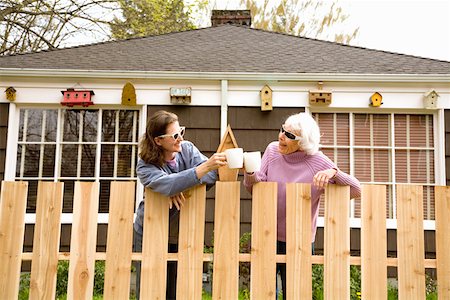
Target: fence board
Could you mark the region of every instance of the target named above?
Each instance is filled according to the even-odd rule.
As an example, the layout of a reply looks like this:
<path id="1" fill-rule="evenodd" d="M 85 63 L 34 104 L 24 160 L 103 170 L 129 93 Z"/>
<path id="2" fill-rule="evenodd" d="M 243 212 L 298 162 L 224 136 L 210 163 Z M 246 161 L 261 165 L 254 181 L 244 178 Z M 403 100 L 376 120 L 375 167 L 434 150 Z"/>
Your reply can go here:
<path id="1" fill-rule="evenodd" d="M 96 244 L 99 189 L 99 182 L 75 182 L 74 198 L 73 203 L 73 217 L 71 239 L 71 247 L 69 267 L 68 286 L 68 299 L 91 299 L 93 292 Z"/>
<path id="2" fill-rule="evenodd" d="M 240 218 L 240 182 L 216 182 L 216 188 L 215 211 L 214 234 L 214 253 L 213 276 L 213 299 L 218 300 L 238 299 L 239 265 L 239 240 Z"/>
<path id="3" fill-rule="evenodd" d="M 286 287 L 287 291 L 283 291 L 288 299 L 312 299 L 312 280 L 311 245 L 311 184 L 290 183 L 286 185 L 286 282 Z"/>
<path id="4" fill-rule="evenodd" d="M 23 240 L 25 226 L 24 221 L 26 208 L 28 184 L 27 182 L 11 182 L 3 181 L 2 185 L 0 201 L 0 267 L 0 294 L 3 299 L 16 299 L 18 298 Z"/>
<path id="5" fill-rule="evenodd" d="M 423 190 L 422 186 L 405 185 L 397 185 L 397 239 L 398 275 L 399 299 L 417 300 L 426 298 L 425 285 L 424 250 L 423 213 Z"/>
<path id="6" fill-rule="evenodd" d="M 324 246 L 324 299 L 350 299 L 350 238 L 349 217 L 350 191 L 348 186 L 329 185 L 326 189 L 325 196 L 325 223 Z"/>
<path id="7" fill-rule="evenodd" d="M 30 285 L 30 299 L 55 299 L 56 295 L 56 284 L 59 246 L 61 225 L 60 221 L 62 209 L 63 195 L 63 190 L 64 184 L 61 182 L 38 182 L 38 191 L 36 205 L 36 222 L 34 231 L 33 250 Z"/>
<path id="8" fill-rule="evenodd" d="M 277 183 L 273 182 L 259 182 L 253 186 L 252 217 L 251 260 L 251 300 L 274 300 L 276 291 L 276 251 L 277 229 Z"/>
<path id="9" fill-rule="evenodd" d="M 105 269 L 104 299 L 128 299 L 130 288 L 131 262 L 133 227 L 134 208 L 135 196 L 135 182 L 111 182 L 110 195 L 107 243 Z"/>
<path id="10" fill-rule="evenodd" d="M 166 289 L 168 241 L 168 220 L 169 202 L 168 198 L 160 194 L 154 192 L 148 188 L 146 188 L 143 231 L 142 259 L 141 272 L 140 299 L 149 299 L 162 300 L 166 298 Z"/>
<path id="11" fill-rule="evenodd" d="M 386 220 L 386 186 L 382 185 L 362 185 L 361 218 L 361 277 L 362 299 L 372 299 L 376 300 L 381 299 L 386 299 L 387 295 L 387 243 Z"/>
<path id="12" fill-rule="evenodd" d="M 450 216 L 450 187 L 437 186 L 435 189 L 435 201 L 436 235 L 436 252 L 437 268 L 438 290 L 439 299 L 450 299 L 450 257 L 449 253 L 450 245 L 450 224 L 449 220 Z"/>
<path id="13" fill-rule="evenodd" d="M 203 252 L 204 244 L 205 211 L 206 201 L 206 185 L 200 185 L 183 192 L 186 199 L 183 206 L 180 210 L 180 225 L 179 236 L 178 257 L 177 280 L 177 299 L 187 299 L 194 300 L 201 299 L 202 295 Z"/>

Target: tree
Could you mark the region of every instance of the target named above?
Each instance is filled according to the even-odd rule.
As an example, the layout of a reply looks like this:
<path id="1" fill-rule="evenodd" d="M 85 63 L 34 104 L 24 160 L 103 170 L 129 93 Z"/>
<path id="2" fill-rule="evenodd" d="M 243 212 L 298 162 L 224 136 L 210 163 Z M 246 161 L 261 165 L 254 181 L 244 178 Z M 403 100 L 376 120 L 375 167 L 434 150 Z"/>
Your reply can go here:
<path id="1" fill-rule="evenodd" d="M 117 0 L 3 0 L 0 4 L 0 55 L 2 55 L 57 48 L 69 41 L 74 36 L 82 34 L 95 36 L 96 40 L 108 37 L 108 29 L 107 25 L 111 19 L 111 14 L 114 10 L 114 4 Z"/>
<path id="2" fill-rule="evenodd" d="M 162 34 L 177 31 L 181 31 L 195 28 L 190 19 L 190 10 L 185 5 L 183 0 L 118 0 L 122 11 L 122 16 L 120 19 L 116 17 L 111 25 L 111 31 L 113 39 L 123 39 L 133 37 L 144 36 L 152 34 Z"/>
<path id="3" fill-rule="evenodd" d="M 340 32 L 338 27 L 347 20 L 348 16 L 344 13 L 342 8 L 337 4 L 337 0 L 333 1 L 293 0 L 279 0 L 276 5 L 270 5 L 269 0 L 262 1 L 252 0 L 241 0 L 241 4 L 250 9 L 253 17 L 252 23 L 252 27 L 271 31 L 327 40 L 348 44 L 357 36 L 359 28 L 354 29 L 351 33 Z"/>

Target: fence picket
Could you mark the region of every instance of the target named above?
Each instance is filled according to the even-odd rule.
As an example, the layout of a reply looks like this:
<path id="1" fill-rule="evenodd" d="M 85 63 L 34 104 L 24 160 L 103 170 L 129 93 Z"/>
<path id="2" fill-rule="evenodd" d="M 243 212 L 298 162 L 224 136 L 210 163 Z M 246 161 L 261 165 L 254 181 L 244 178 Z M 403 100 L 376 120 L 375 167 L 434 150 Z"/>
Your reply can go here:
<path id="1" fill-rule="evenodd" d="M 140 295 L 140 299 L 147 299 L 162 300 L 166 298 L 166 286 L 168 246 L 168 230 L 169 225 L 168 220 L 169 202 L 168 198 L 147 188 L 146 187 L 143 231 L 141 276 Z"/>
<path id="2" fill-rule="evenodd" d="M 387 299 L 387 243 L 386 220 L 386 186 L 382 185 L 362 185 L 361 210 L 361 279 L 362 299 L 372 300 Z"/>
<path id="3" fill-rule="evenodd" d="M 177 280 L 177 299 L 185 299 L 194 300 L 201 299 L 202 295 L 203 252 L 204 244 L 205 211 L 206 201 L 206 185 L 200 185 L 183 192 L 186 199 L 183 206 L 180 210 L 180 225 L 179 234 L 178 257 Z"/>
<path id="4" fill-rule="evenodd" d="M 74 198 L 73 203 L 73 218 L 71 238 L 71 250 L 70 255 L 67 298 L 70 300 L 75 299 L 91 299 L 93 292 L 94 274 L 96 246 L 99 189 L 99 182 L 75 182 Z"/>
<path id="5" fill-rule="evenodd" d="M 258 182 L 253 187 L 252 213 L 251 263 L 251 286 L 250 291 L 252 300 L 274 300 L 276 291 L 276 252 L 277 230 L 277 183 L 273 182 Z"/>
<path id="6" fill-rule="evenodd" d="M 0 296 L 4 299 L 17 299 L 19 292 L 19 286 L 21 266 L 21 257 L 23 245 L 23 238 L 25 227 L 24 221 L 26 208 L 28 186 L 28 182 L 11 182 L 3 181 L 2 185 L 0 201 L 0 287 Z"/>
<path id="7" fill-rule="evenodd" d="M 36 221 L 34 233 L 32 263 L 30 285 L 30 299 L 55 299 L 56 295 L 56 289 L 57 271 L 59 247 L 60 233 L 61 226 L 60 221 L 62 209 L 63 195 L 63 190 L 64 184 L 61 182 L 38 182 L 38 191 L 36 205 Z"/>
<path id="8" fill-rule="evenodd" d="M 133 220 L 135 196 L 135 182 L 111 182 L 110 193 L 110 201 L 106 255 L 105 270 L 104 299 L 129 299 L 130 282 L 132 243 L 133 231 Z"/>
<path id="9" fill-rule="evenodd" d="M 311 188 L 310 184 L 290 183 L 286 185 L 286 282 L 286 287 L 287 291 L 284 291 L 289 299 L 312 299 L 312 282 L 311 245 Z"/>
<path id="10" fill-rule="evenodd" d="M 330 300 L 335 299 L 350 299 L 350 235 L 349 218 L 350 190 L 348 186 L 328 185 L 325 194 L 325 223 L 324 246 L 324 299 Z"/>
<path id="11" fill-rule="evenodd" d="M 441 186 L 437 186 L 435 194 L 436 241 L 437 278 L 438 280 L 438 293 L 439 299 L 450 299 L 450 257 L 449 253 L 450 245 L 450 224 L 449 220 L 450 216 L 450 187 Z"/>
<path id="12" fill-rule="evenodd" d="M 398 275 L 399 299 L 416 300 L 426 299 L 425 282 L 424 251 L 423 209 L 423 190 L 422 186 L 405 185 L 397 185 L 397 241 Z"/>
<path id="13" fill-rule="evenodd" d="M 219 300 L 238 299 L 239 265 L 238 252 L 239 254 L 239 238 L 240 216 L 240 182 L 216 182 L 216 188 L 215 211 L 214 234 L 214 253 L 213 276 L 213 300 Z"/>

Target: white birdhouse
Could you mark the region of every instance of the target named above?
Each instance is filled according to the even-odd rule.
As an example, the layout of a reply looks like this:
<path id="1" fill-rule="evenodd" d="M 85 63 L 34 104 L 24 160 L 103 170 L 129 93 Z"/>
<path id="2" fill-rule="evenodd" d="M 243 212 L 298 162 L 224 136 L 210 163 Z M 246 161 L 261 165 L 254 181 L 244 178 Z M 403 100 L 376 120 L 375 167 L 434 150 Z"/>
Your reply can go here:
<path id="1" fill-rule="evenodd" d="M 424 94 L 423 102 L 424 100 L 424 107 L 428 109 L 436 109 L 437 107 L 439 94 L 434 90 L 431 90 L 427 92 Z"/>

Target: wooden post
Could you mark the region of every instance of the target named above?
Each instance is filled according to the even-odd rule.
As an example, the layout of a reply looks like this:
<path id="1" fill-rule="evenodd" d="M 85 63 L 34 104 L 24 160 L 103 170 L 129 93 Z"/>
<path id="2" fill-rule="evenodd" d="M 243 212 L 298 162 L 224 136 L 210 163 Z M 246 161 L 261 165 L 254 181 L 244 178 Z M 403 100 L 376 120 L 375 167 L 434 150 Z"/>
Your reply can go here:
<path id="1" fill-rule="evenodd" d="M 71 246 L 68 281 L 68 299 L 90 299 L 93 293 L 94 273 L 95 263 L 96 243 L 99 196 L 99 182 L 75 182 L 75 187 L 73 205 L 73 219 L 71 239 Z"/>
<path id="2" fill-rule="evenodd" d="M 132 250 L 133 228 L 134 205 L 135 199 L 135 182 L 111 182 L 110 195 L 108 230 L 105 269 L 104 299 L 129 299 L 131 267 L 131 256 Z"/>
<path id="3" fill-rule="evenodd" d="M 438 293 L 439 299 L 450 299 L 450 257 L 449 253 L 450 249 L 450 221 L 449 223 L 450 216 L 450 187 L 440 186 L 435 186 L 435 205 L 436 227 L 436 253 L 437 267 Z"/>
<path id="4" fill-rule="evenodd" d="M 21 259 L 23 244 L 23 238 L 25 226 L 24 223 L 27 198 L 28 182 L 11 182 L 3 181 L 2 185 L 0 201 L 0 287 L 0 294 L 3 299 L 18 299 L 21 264 Z"/>
<path id="5" fill-rule="evenodd" d="M 206 199 L 206 185 L 200 185 L 183 192 L 186 200 L 180 210 L 180 225 L 179 236 L 178 257 L 177 280 L 177 299 L 185 299 L 194 300 L 201 299 L 202 295 L 203 252 L 204 240 L 205 213 Z"/>
<path id="6" fill-rule="evenodd" d="M 62 209 L 63 195 L 63 188 L 64 184 L 61 182 L 38 182 L 38 191 L 36 205 L 36 221 L 34 233 L 32 266 L 31 270 L 30 289 L 30 295 L 29 299 L 55 299 L 56 295 L 56 289 L 57 271 L 59 247 L 61 223 L 60 222 Z"/>
<path id="7" fill-rule="evenodd" d="M 425 281 L 424 252 L 423 208 L 423 190 L 422 186 L 405 185 L 397 185 L 397 243 L 398 269 L 399 299 L 416 300 L 421 300 L 426 298 Z"/>
<path id="8" fill-rule="evenodd" d="M 329 185 L 326 189 L 325 198 L 325 220 L 324 253 L 324 299 L 330 300 L 339 299 L 350 299 L 350 237 L 349 218 L 350 190 L 348 186 Z"/>
<path id="9" fill-rule="evenodd" d="M 277 230 L 277 182 L 260 182 L 253 185 L 252 214 L 252 228 L 251 251 L 251 300 L 274 300 L 276 291 L 276 252 Z"/>
<path id="10" fill-rule="evenodd" d="M 167 262 L 168 250 L 168 232 L 169 222 L 168 218 L 169 210 L 169 202 L 168 198 L 158 193 L 153 192 L 150 188 L 146 188 L 143 231 L 142 259 L 141 272 L 140 299 L 149 299 L 162 300 L 166 299 Z"/>
<path id="11" fill-rule="evenodd" d="M 238 299 L 239 265 L 239 238 L 240 216 L 240 182 L 216 182 L 216 189 L 215 210 L 214 231 L 214 253 L 213 276 L 213 300 L 219 300 Z"/>
<path id="12" fill-rule="evenodd" d="M 372 300 L 386 299 L 387 295 L 387 243 L 386 220 L 386 185 L 363 185 L 362 190 L 361 203 L 362 207 L 361 218 L 362 225 L 361 226 L 361 279 L 362 299 Z"/>
<path id="13" fill-rule="evenodd" d="M 287 299 L 312 299 L 312 288 L 311 239 L 311 184 L 289 183 L 286 186 L 286 272 L 287 282 L 286 287 L 287 291 L 285 291 Z"/>

